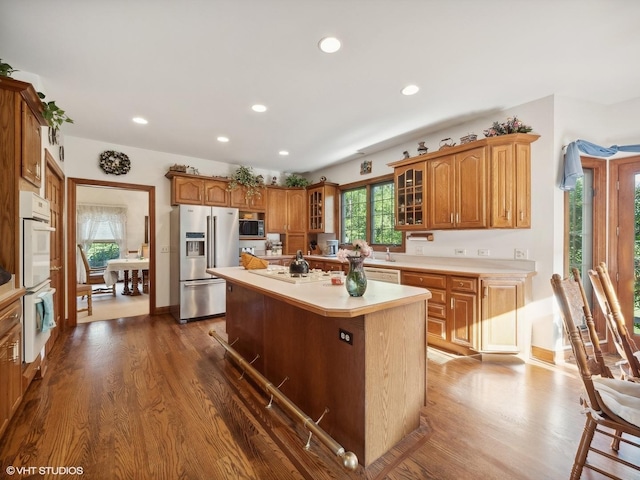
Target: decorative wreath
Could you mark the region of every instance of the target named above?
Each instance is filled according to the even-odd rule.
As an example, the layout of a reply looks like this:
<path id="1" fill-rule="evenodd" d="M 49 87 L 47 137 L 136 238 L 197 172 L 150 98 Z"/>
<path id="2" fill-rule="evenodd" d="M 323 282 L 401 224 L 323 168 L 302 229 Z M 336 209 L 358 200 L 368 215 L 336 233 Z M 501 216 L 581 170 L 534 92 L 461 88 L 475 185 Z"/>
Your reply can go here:
<path id="1" fill-rule="evenodd" d="M 104 172 L 108 174 L 123 175 L 129 172 L 131 166 L 131 162 L 128 156 L 124 153 L 113 151 L 104 151 L 100 156 L 100 166 Z"/>

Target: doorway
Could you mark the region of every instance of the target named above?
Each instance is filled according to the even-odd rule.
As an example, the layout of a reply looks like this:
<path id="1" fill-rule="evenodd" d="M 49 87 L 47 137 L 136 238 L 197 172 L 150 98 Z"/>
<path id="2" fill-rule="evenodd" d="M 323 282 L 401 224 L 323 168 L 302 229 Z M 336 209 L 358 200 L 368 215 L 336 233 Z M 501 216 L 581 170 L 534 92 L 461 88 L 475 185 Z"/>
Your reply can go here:
<path id="1" fill-rule="evenodd" d="M 618 192 L 613 198 L 611 215 L 612 223 L 610 238 L 611 251 L 609 269 L 618 297 L 628 330 L 637 342 L 640 338 L 640 157 L 635 156 L 611 162 L 611 192 Z"/>
<path id="2" fill-rule="evenodd" d="M 87 179 L 69 178 L 68 183 L 68 229 L 67 242 L 68 274 L 67 281 L 69 286 L 68 307 L 68 325 L 72 327 L 76 326 L 78 322 L 76 290 L 77 278 L 76 250 L 77 226 L 76 218 L 79 200 L 82 196 L 82 188 L 87 187 L 96 187 L 111 190 L 115 197 L 119 191 L 143 192 L 147 205 L 148 219 L 141 218 L 140 222 L 144 224 L 147 233 L 144 238 L 148 240 L 149 250 L 149 279 L 148 308 L 149 314 L 153 315 L 156 309 L 155 266 L 155 187 L 153 186 L 91 180 Z M 95 306 L 99 302 L 94 302 Z"/>

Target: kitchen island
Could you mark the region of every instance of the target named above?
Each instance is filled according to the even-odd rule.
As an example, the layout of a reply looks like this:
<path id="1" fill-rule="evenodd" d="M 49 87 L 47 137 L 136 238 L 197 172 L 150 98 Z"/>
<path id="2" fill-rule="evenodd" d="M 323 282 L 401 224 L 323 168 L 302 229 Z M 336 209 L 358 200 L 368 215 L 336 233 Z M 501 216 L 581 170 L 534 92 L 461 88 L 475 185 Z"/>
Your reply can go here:
<path id="1" fill-rule="evenodd" d="M 229 341 L 235 350 L 273 384 L 278 385 L 287 378 L 280 390 L 311 418 L 317 419 L 328 409 L 319 425 L 346 449 L 355 453 L 363 466 L 369 465 L 420 425 L 420 413 L 426 399 L 426 309 L 430 291 L 420 288 L 370 281 L 364 297 L 350 297 L 343 285 L 332 285 L 328 276 L 311 281 L 292 283 L 253 273 L 241 267 L 207 269 L 209 273 L 227 280 L 226 327 Z"/>

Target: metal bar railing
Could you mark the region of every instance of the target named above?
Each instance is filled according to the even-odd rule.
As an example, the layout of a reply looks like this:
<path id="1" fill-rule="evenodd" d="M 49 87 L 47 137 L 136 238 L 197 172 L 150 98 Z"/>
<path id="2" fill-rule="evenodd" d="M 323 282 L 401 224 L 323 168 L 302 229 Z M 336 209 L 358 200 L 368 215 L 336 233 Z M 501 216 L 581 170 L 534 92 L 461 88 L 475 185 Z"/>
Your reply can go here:
<path id="1" fill-rule="evenodd" d="M 344 468 L 350 470 L 355 470 L 358 465 L 358 460 L 356 455 L 352 452 L 345 452 L 345 449 L 318 425 L 319 422 L 327 411 L 327 409 L 316 423 L 307 415 L 274 385 L 270 382 L 248 362 L 219 335 L 214 329 L 209 331 L 209 335 L 218 341 L 221 345 L 237 363 L 243 371 L 247 373 L 266 393 L 271 395 L 290 416 L 302 424 L 310 433 L 310 435 L 305 448 L 309 448 L 310 444 L 311 435 L 314 434 L 318 437 L 319 441 L 331 450 L 335 455 L 341 459 Z M 272 405 L 270 401 L 268 406 Z"/>

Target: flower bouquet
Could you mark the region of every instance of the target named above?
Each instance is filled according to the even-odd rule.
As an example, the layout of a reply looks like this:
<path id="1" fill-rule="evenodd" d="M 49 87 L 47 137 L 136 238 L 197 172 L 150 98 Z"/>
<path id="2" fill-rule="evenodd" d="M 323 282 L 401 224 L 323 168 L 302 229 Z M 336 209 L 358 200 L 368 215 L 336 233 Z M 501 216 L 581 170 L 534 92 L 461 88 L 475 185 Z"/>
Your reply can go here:
<path id="1" fill-rule="evenodd" d="M 528 133 L 532 131 L 532 127 L 526 125 L 520 120 L 515 116 L 513 117 L 508 117 L 506 122 L 501 123 L 497 122 L 493 123 L 492 127 L 483 131 L 485 137 L 491 137 L 510 134 L 517 133 Z"/>
<path id="2" fill-rule="evenodd" d="M 337 258 L 342 262 L 354 257 L 369 257 L 372 252 L 372 248 L 368 245 L 366 241 L 362 240 L 356 240 L 351 244 L 354 246 L 354 250 L 340 249 L 337 252 Z"/>

